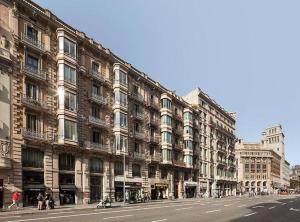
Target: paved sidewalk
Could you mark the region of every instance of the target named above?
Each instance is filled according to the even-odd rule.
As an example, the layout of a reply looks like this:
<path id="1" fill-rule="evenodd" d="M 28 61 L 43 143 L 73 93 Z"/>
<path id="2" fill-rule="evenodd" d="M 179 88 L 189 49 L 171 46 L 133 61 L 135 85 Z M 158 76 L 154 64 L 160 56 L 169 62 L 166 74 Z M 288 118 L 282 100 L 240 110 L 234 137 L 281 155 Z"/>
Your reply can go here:
<path id="1" fill-rule="evenodd" d="M 2 215 L 3 216 L 18 215 L 33 214 L 40 214 L 52 212 L 56 212 L 72 210 L 73 210 L 96 209 L 97 203 L 93 203 L 95 204 L 89 204 L 85 205 L 81 204 L 82 205 L 67 205 L 55 206 L 55 209 L 38 211 L 37 207 L 27 207 L 16 209 L 4 209 L 0 210 L 0 219 Z M 214 199 L 212 198 L 189 198 L 185 199 L 175 199 L 173 200 L 169 199 L 157 200 L 153 200 L 149 202 L 143 203 L 127 203 L 126 202 L 125 207 L 131 206 L 148 205 L 150 205 L 155 204 L 163 202 L 164 203 L 179 203 L 193 201 L 197 200 L 201 200 L 206 201 L 204 200 Z M 123 203 L 121 202 L 114 202 L 116 203 L 112 203 L 112 208 L 123 207 Z M 238 198 L 239 197 L 235 197 L 231 196 L 233 197 L 225 197 L 224 199 Z"/>

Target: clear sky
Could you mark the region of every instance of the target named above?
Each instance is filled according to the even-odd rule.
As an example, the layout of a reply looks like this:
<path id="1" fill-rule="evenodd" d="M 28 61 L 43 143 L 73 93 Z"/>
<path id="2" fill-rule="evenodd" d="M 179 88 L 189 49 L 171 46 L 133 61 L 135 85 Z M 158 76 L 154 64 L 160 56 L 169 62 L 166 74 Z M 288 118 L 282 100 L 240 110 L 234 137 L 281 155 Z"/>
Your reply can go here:
<path id="1" fill-rule="evenodd" d="M 237 115 L 237 136 L 251 142 L 260 141 L 261 133 L 269 124 L 282 124 L 286 138 L 286 159 L 293 165 L 300 162 L 299 140 L 300 130 L 300 121 L 298 117 L 300 109 L 299 73 L 300 69 L 300 30 L 299 26 L 300 16 L 300 1 L 296 0 L 250 0 L 246 1 L 236 0 L 209 0 L 205 1 L 197 0 L 153 0 L 149 1 L 133 0 L 104 0 L 98 1 L 84 0 L 33 0 L 38 4 L 50 10 L 68 24 L 84 32 L 89 36 L 118 55 L 168 88 L 176 91 L 178 95 L 183 95 L 198 86 L 213 98 L 228 111 L 235 111 Z"/>

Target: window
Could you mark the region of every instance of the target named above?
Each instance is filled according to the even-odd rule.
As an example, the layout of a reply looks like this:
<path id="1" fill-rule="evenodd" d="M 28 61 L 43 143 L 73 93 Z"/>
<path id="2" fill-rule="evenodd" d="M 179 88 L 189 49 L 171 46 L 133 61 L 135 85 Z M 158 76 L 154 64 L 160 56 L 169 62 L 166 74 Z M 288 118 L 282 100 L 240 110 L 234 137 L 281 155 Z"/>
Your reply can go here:
<path id="1" fill-rule="evenodd" d="M 185 148 L 191 150 L 193 150 L 193 142 L 189 140 L 185 140 L 184 143 L 185 141 Z"/>
<path id="2" fill-rule="evenodd" d="M 127 151 L 128 141 L 127 137 L 126 137 L 122 135 L 115 135 L 115 146 L 116 150 L 125 151 Z"/>
<path id="3" fill-rule="evenodd" d="M 100 107 L 94 104 L 92 104 L 92 116 L 96 118 L 100 119 Z"/>
<path id="4" fill-rule="evenodd" d="M 93 95 L 97 95 L 98 96 L 103 94 L 103 88 L 101 86 L 94 84 L 92 86 L 92 93 Z"/>
<path id="5" fill-rule="evenodd" d="M 64 38 L 63 52 L 74 58 L 76 58 L 76 44 L 68 39 L 66 38 Z"/>
<path id="6" fill-rule="evenodd" d="M 133 164 L 132 167 L 132 176 L 135 177 L 141 177 L 141 174 L 140 165 L 137 164 Z"/>
<path id="7" fill-rule="evenodd" d="M 59 74 L 59 80 L 61 80 L 66 81 L 73 84 L 76 84 L 76 70 L 73 68 L 65 64 L 59 64 L 58 70 Z"/>
<path id="8" fill-rule="evenodd" d="M 92 62 L 92 72 L 95 73 L 99 73 L 100 71 L 100 67 L 98 63 L 94 62 Z"/>
<path id="9" fill-rule="evenodd" d="M 123 106 L 127 106 L 127 95 L 124 93 L 118 90 L 115 92 L 115 103 L 118 104 L 119 104 Z"/>
<path id="10" fill-rule="evenodd" d="M 34 100 L 37 100 L 38 102 L 39 98 L 39 86 L 36 85 L 31 83 L 27 83 L 26 86 L 26 96 Z"/>
<path id="11" fill-rule="evenodd" d="M 168 173 L 169 172 L 165 169 L 161 169 L 161 179 L 167 179 Z"/>
<path id="12" fill-rule="evenodd" d="M 184 162 L 189 165 L 192 165 L 193 163 L 193 161 L 192 156 L 188 155 L 187 155 L 185 156 L 184 157 Z"/>
<path id="13" fill-rule="evenodd" d="M 26 34 L 27 38 L 29 38 L 31 40 L 36 42 L 37 40 L 38 42 L 38 31 L 32 27 L 28 26 L 27 27 Z"/>
<path id="14" fill-rule="evenodd" d="M 127 75 L 124 71 L 120 70 L 116 70 L 115 72 L 114 79 L 115 77 L 114 81 L 117 83 L 119 83 L 123 85 L 127 86 Z"/>
<path id="15" fill-rule="evenodd" d="M 76 111 L 77 109 L 77 98 L 75 94 L 65 91 L 64 98 L 64 108 L 71 111 Z"/>
<path id="16" fill-rule="evenodd" d="M 59 119 L 59 139 L 68 139 L 77 142 L 77 123 L 72 121 L 63 119 Z"/>
<path id="17" fill-rule="evenodd" d="M 38 70 L 38 59 L 28 54 L 27 53 L 26 60 L 26 64 L 28 68 L 30 68 L 31 71 L 37 72 Z"/>
<path id="18" fill-rule="evenodd" d="M 140 144 L 135 142 L 134 145 L 134 152 L 139 153 L 140 151 Z"/>
<path id="19" fill-rule="evenodd" d="M 171 117 L 167 115 L 163 115 L 161 118 L 161 124 L 166 124 L 164 125 L 172 126 L 172 118 Z"/>
<path id="20" fill-rule="evenodd" d="M 94 129 L 92 132 L 92 142 L 95 143 L 100 144 L 101 142 L 101 135 L 100 131 Z"/>
<path id="21" fill-rule="evenodd" d="M 156 172 L 155 166 L 149 165 L 148 168 L 148 174 L 149 178 L 155 178 Z"/>
<path id="22" fill-rule="evenodd" d="M 168 161 L 172 161 L 172 151 L 168 149 L 163 149 L 162 152 L 162 156 L 163 160 Z"/>
<path id="23" fill-rule="evenodd" d="M 59 170 L 63 170 L 74 171 L 75 169 L 75 157 L 73 155 L 64 153 L 65 154 L 60 154 L 59 157 Z"/>
<path id="24" fill-rule="evenodd" d="M 162 108 L 166 108 L 171 110 L 172 105 L 171 100 L 170 100 L 166 98 L 165 98 L 161 100 L 161 106 Z"/>
<path id="25" fill-rule="evenodd" d="M 121 162 L 115 162 L 114 169 L 115 176 L 116 175 L 123 175 L 124 173 L 123 167 L 123 163 Z"/>
<path id="26" fill-rule="evenodd" d="M 91 158 L 90 161 L 90 172 L 93 173 L 103 173 L 103 161 L 101 159 L 97 158 Z"/>
<path id="27" fill-rule="evenodd" d="M 128 121 L 127 114 L 120 112 L 116 112 L 114 115 L 114 122 L 115 126 L 126 127 L 128 126 Z"/>
<path id="28" fill-rule="evenodd" d="M 41 151 L 37 149 L 29 148 L 25 148 L 27 149 L 22 149 L 22 166 L 25 167 L 40 168 L 44 168 L 44 153 Z"/>
<path id="29" fill-rule="evenodd" d="M 184 126 L 184 133 L 189 134 L 193 135 L 191 134 L 193 134 L 193 130 L 191 126 Z"/>
<path id="30" fill-rule="evenodd" d="M 161 134 L 162 142 L 167 143 L 172 143 L 172 134 L 169 132 L 162 132 Z"/>
<path id="31" fill-rule="evenodd" d="M 184 115 L 184 120 L 192 121 L 193 120 L 192 115 L 192 113 L 190 112 L 185 112 Z"/>
<path id="32" fill-rule="evenodd" d="M 39 129 L 39 117 L 36 115 L 27 113 L 26 116 L 26 129 L 29 130 L 34 131 L 38 131 Z"/>

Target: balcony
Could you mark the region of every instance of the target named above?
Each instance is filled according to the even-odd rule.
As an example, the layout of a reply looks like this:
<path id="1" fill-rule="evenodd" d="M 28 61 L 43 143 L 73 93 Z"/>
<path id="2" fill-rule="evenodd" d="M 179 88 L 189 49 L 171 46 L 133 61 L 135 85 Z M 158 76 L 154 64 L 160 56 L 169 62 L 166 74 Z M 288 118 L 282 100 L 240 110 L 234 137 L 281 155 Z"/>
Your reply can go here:
<path id="1" fill-rule="evenodd" d="M 22 128 L 22 134 L 24 138 L 32 140 L 46 141 L 48 138 L 47 139 L 47 134 L 42 132 L 29 129 L 25 128 Z"/>
<path id="2" fill-rule="evenodd" d="M 183 121 L 183 117 L 177 113 L 174 112 L 174 116 L 173 114 L 174 119 L 175 119 L 182 122 Z"/>
<path id="3" fill-rule="evenodd" d="M 155 102 L 150 100 L 149 102 L 148 100 L 148 106 L 149 106 L 157 110 L 160 110 L 160 104 L 157 102 Z"/>
<path id="4" fill-rule="evenodd" d="M 183 150 L 183 144 L 178 144 L 174 143 L 173 146 L 174 149 L 179 150 Z"/>
<path id="5" fill-rule="evenodd" d="M 125 149 L 125 153 L 123 150 L 119 149 L 114 149 L 114 154 L 119 155 L 125 155 L 123 154 L 128 155 L 128 148 L 122 148 Z"/>
<path id="6" fill-rule="evenodd" d="M 143 160 L 145 159 L 145 155 L 142 153 L 138 152 L 134 152 L 133 155 L 133 157 L 134 159 Z"/>
<path id="7" fill-rule="evenodd" d="M 144 140 L 145 138 L 145 136 L 143 132 L 134 131 L 133 134 L 133 136 L 137 139 Z"/>
<path id="8" fill-rule="evenodd" d="M 140 121 L 144 120 L 144 113 L 140 112 L 133 112 L 133 117 L 138 120 L 142 120 Z"/>
<path id="9" fill-rule="evenodd" d="M 0 48 L 0 58 L 7 62 L 11 62 L 10 54 L 9 50 L 8 50 L 4 48 Z"/>
<path id="10" fill-rule="evenodd" d="M 177 128 L 173 127 L 173 133 L 180 136 L 183 135 L 183 128 Z"/>
<path id="11" fill-rule="evenodd" d="M 103 105 L 107 105 L 109 101 L 110 100 L 106 97 L 104 97 L 98 94 L 94 93 L 90 93 L 89 97 L 91 101 L 92 101 L 98 104 Z"/>
<path id="12" fill-rule="evenodd" d="M 160 137 L 158 136 L 150 136 L 150 139 L 149 139 L 151 143 L 156 143 L 156 144 L 160 143 Z"/>
<path id="13" fill-rule="evenodd" d="M 85 141 L 84 145 L 85 149 L 87 149 L 93 151 L 108 153 L 111 153 L 111 150 L 109 145 L 108 144 L 96 143 L 88 141 Z"/>
<path id="14" fill-rule="evenodd" d="M 44 110 L 48 110 L 49 107 L 48 107 L 47 103 L 42 101 L 38 99 L 33 98 L 29 96 L 23 94 L 21 97 L 21 101 L 23 104 L 24 105 L 30 108 L 34 109 L 38 111 Z"/>
<path id="15" fill-rule="evenodd" d="M 140 102 L 144 102 L 144 98 L 140 93 L 132 92 L 131 91 L 130 95 L 132 98 Z"/>
<path id="16" fill-rule="evenodd" d="M 23 63 L 22 62 L 21 70 L 24 74 L 37 80 L 44 81 L 48 80 L 47 79 L 46 74 L 46 72 L 39 69 L 33 66 Z"/>
<path id="17" fill-rule="evenodd" d="M 155 126 L 159 126 L 160 124 L 160 119 L 156 118 L 150 118 L 150 122 L 149 120 L 150 125 Z"/>
<path id="18" fill-rule="evenodd" d="M 113 109 L 120 108 L 126 110 L 127 110 L 127 103 L 118 101 L 114 101 L 113 108 L 112 106 Z"/>
<path id="19" fill-rule="evenodd" d="M 152 155 L 148 155 L 147 160 L 153 162 L 160 162 L 161 160 L 161 158 L 160 153 L 156 153 Z"/>
<path id="20" fill-rule="evenodd" d="M 186 165 L 184 161 L 182 160 L 173 160 L 173 165 L 176 166 L 181 167 L 185 167 Z"/>
<path id="21" fill-rule="evenodd" d="M 226 151 L 226 149 L 222 148 L 217 148 L 217 152 L 224 154 L 228 153 Z"/>
<path id="22" fill-rule="evenodd" d="M 10 141 L 6 140 L 0 139 L 0 169 L 10 169 L 12 166 L 12 164 L 10 156 L 10 152 L 11 146 Z"/>
<path id="23" fill-rule="evenodd" d="M 221 166 L 222 167 L 226 166 L 227 162 L 226 164 L 226 160 L 217 160 L 217 165 Z"/>
<path id="24" fill-rule="evenodd" d="M 30 46 L 39 51 L 44 52 L 45 50 L 44 44 L 40 41 L 31 37 L 25 33 L 21 33 L 21 41 L 25 44 Z"/>
<path id="25" fill-rule="evenodd" d="M 98 81 L 102 83 L 110 83 L 110 80 L 107 78 L 102 74 L 98 71 L 90 69 L 89 70 L 89 76 Z"/>
<path id="26" fill-rule="evenodd" d="M 88 123 L 101 128 L 105 128 L 106 129 L 110 127 L 110 124 L 104 120 L 101 119 L 93 116 L 89 116 L 88 121 Z"/>

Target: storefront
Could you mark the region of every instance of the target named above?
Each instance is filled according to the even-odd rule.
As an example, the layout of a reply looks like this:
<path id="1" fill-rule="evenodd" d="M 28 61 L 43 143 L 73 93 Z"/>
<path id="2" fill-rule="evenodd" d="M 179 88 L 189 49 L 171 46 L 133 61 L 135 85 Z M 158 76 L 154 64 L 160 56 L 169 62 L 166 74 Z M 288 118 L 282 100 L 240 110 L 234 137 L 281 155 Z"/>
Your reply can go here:
<path id="1" fill-rule="evenodd" d="M 73 174 L 60 174 L 59 177 L 59 185 L 60 183 L 59 190 L 60 188 L 59 193 L 60 203 L 61 205 L 68 204 L 75 204 L 75 200 L 76 190 L 77 190 L 75 184 L 75 175 Z"/>
<path id="2" fill-rule="evenodd" d="M 125 198 L 126 202 L 136 202 L 140 201 L 143 195 L 142 183 L 138 182 L 125 182 Z M 115 181 L 115 200 L 118 202 L 122 202 L 123 200 L 123 182 L 117 181 Z"/>
<path id="3" fill-rule="evenodd" d="M 199 187 L 199 191 L 200 197 L 204 197 L 208 195 L 207 184 L 207 182 L 205 181 L 200 181 Z"/>
<path id="4" fill-rule="evenodd" d="M 151 185 L 151 199 L 154 200 L 163 199 L 167 199 L 168 197 L 168 184 L 162 183 L 156 183 L 153 185 Z"/>
<path id="5" fill-rule="evenodd" d="M 196 197 L 197 191 L 197 182 L 184 182 L 185 192 L 185 197 L 188 198 L 192 198 Z"/>
<path id="6" fill-rule="evenodd" d="M 43 195 L 46 189 L 46 188 L 44 184 L 44 174 L 43 172 L 27 171 L 23 171 L 23 182 L 24 180 L 23 186 L 24 184 L 23 189 L 24 193 L 23 194 L 23 206 L 36 206 L 37 204 L 37 197 L 40 192 L 41 192 Z"/>
<path id="7" fill-rule="evenodd" d="M 99 202 L 102 198 L 102 182 L 103 180 L 101 176 L 90 176 L 90 197 L 91 203 Z"/>
<path id="8" fill-rule="evenodd" d="M 3 208 L 3 179 L 0 179 L 0 208 Z"/>

